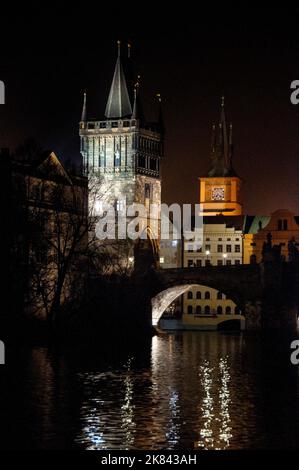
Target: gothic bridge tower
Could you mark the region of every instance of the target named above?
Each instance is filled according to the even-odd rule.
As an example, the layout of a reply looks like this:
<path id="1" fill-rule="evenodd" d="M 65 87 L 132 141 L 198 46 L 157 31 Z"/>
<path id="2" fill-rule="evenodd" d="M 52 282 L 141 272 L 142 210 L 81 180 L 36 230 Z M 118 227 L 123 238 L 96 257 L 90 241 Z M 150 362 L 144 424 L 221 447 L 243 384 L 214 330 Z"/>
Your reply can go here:
<path id="1" fill-rule="evenodd" d="M 129 75 L 130 63 L 130 45 L 128 49 L 128 57 L 122 59 L 120 45 L 118 41 L 118 54 L 111 86 L 107 101 L 104 120 L 88 120 L 86 105 L 86 95 L 85 93 L 79 133 L 80 137 L 80 149 L 83 161 L 83 173 L 88 176 L 89 184 L 97 177 L 105 201 L 113 204 L 117 210 L 121 210 L 124 204 L 129 205 L 133 203 L 144 204 L 147 208 L 151 204 L 161 205 L 161 162 L 163 155 L 163 135 L 164 129 L 161 108 L 161 101 L 159 97 L 159 110 L 156 122 L 149 122 L 145 119 L 140 101 L 139 86 L 139 81 L 136 76 L 135 84 Z M 144 227 L 151 239 L 155 240 L 156 258 L 157 262 L 158 253 L 160 226 L 160 209 L 156 216 L 154 227 L 149 227 L 147 221 L 144 219 Z"/>
<path id="2" fill-rule="evenodd" d="M 211 152 L 210 157 L 211 161 L 210 165 L 210 169 L 206 176 L 199 178 L 200 190 L 200 202 L 202 205 L 202 215 L 208 216 L 215 215 L 242 215 L 242 208 L 241 195 L 242 181 L 236 173 L 233 167 L 233 146 L 232 123 L 228 128 L 226 117 L 224 102 L 224 97 L 222 97 L 220 120 L 218 128 L 213 124 Z"/>

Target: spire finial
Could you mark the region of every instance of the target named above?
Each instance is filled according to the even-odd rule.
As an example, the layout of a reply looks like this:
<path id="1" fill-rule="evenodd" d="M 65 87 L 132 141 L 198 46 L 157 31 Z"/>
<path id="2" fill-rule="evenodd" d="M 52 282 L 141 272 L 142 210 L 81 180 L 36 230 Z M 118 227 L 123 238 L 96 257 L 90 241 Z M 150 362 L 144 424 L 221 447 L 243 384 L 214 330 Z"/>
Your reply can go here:
<path id="1" fill-rule="evenodd" d="M 87 93 L 85 89 L 84 91 L 83 104 L 81 117 L 81 121 L 84 122 L 85 122 L 87 117 L 86 103 L 86 99 Z"/>
<path id="2" fill-rule="evenodd" d="M 221 98 L 221 107 L 223 108 L 225 104 L 225 98 L 223 95 Z"/>
<path id="3" fill-rule="evenodd" d="M 158 98 L 158 102 L 161 103 L 162 102 L 162 98 L 160 93 L 157 93 L 156 96 Z"/>
<path id="4" fill-rule="evenodd" d="M 131 56 L 131 44 L 129 43 L 127 44 L 128 52 L 128 58 L 132 57 Z"/>
<path id="5" fill-rule="evenodd" d="M 117 41 L 118 53 L 118 57 L 120 57 L 121 42 L 120 40 Z"/>

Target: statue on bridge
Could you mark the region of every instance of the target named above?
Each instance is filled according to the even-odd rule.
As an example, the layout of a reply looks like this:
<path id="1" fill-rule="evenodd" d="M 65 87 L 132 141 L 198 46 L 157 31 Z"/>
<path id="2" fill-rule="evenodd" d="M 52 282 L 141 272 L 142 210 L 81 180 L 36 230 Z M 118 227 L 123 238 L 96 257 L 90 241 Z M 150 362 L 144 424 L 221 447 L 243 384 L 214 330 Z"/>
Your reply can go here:
<path id="1" fill-rule="evenodd" d="M 281 250 L 281 245 L 273 245 L 272 247 L 272 235 L 270 231 L 267 235 L 267 241 L 264 242 L 262 252 L 262 262 L 277 262 L 282 261 Z"/>

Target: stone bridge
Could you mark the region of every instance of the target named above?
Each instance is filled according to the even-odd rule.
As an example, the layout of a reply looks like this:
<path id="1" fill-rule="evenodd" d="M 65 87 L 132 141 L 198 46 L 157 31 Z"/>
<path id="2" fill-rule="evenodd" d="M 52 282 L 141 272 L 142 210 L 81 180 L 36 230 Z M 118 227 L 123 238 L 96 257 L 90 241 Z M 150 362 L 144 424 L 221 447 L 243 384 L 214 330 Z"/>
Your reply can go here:
<path id="1" fill-rule="evenodd" d="M 153 270 L 151 278 L 151 304 L 152 324 L 156 325 L 166 308 L 178 297 L 195 285 L 202 285 L 216 289 L 232 300 L 241 308 L 246 321 L 246 329 L 296 328 L 299 284 L 299 263 L 268 262 L 259 264 L 244 265 L 199 267 Z"/>

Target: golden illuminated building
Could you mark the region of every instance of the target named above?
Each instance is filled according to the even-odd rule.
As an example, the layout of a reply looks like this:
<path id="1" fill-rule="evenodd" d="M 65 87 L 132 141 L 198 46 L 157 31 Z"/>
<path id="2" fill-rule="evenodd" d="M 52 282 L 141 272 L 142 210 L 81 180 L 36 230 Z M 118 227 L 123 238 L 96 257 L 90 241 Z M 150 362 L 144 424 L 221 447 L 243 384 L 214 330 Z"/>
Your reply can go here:
<path id="1" fill-rule="evenodd" d="M 295 248 L 298 248 L 299 232 L 298 217 L 293 213 L 288 210 L 284 210 L 280 209 L 271 214 L 271 216 L 260 216 L 252 217 L 252 221 L 248 215 L 247 218 L 247 222 L 248 228 L 244 234 L 243 247 L 244 264 L 255 263 L 260 263 L 262 260 L 263 249 L 266 242 L 271 239 L 271 245 L 279 248 L 281 256 L 287 261 L 289 261 L 290 251 L 289 242 L 293 243 Z"/>

